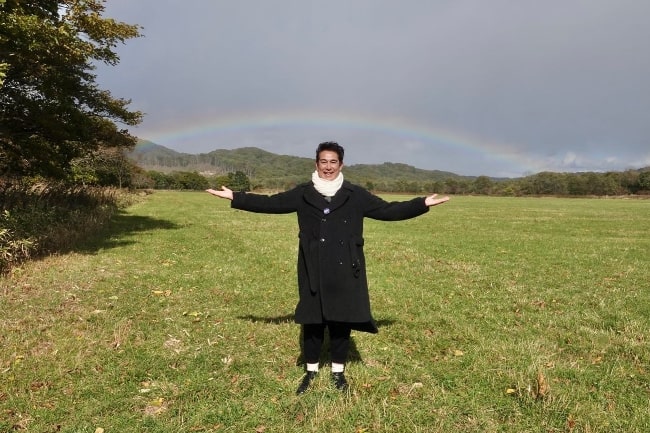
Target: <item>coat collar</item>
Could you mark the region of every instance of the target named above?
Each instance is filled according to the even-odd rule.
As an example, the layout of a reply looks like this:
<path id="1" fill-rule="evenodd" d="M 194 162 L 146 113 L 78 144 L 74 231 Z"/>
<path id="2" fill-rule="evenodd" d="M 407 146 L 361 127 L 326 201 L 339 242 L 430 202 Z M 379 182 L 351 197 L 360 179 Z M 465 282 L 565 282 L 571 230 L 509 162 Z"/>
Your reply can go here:
<path id="1" fill-rule="evenodd" d="M 328 209 L 332 211 L 342 206 L 350 197 L 352 190 L 352 185 L 349 181 L 344 181 L 341 187 L 333 197 L 329 203 L 320 193 L 318 193 L 311 182 L 309 184 L 304 193 L 305 200 L 311 205 L 321 210 Z"/>

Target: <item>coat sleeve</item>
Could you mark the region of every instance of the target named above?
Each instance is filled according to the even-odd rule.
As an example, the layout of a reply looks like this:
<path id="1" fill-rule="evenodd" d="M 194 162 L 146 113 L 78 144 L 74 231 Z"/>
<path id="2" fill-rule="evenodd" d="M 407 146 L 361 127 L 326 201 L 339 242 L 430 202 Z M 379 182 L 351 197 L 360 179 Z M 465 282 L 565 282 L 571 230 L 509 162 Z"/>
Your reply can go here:
<path id="1" fill-rule="evenodd" d="M 395 221 L 413 218 L 421 215 L 429 211 L 429 207 L 426 206 L 424 197 L 418 197 L 411 200 L 398 202 L 399 201 L 388 202 L 374 195 L 367 191 L 362 189 L 364 208 L 364 216 L 373 219 L 387 221 Z"/>
<path id="2" fill-rule="evenodd" d="M 297 187 L 294 189 L 272 195 L 268 195 L 239 192 L 234 192 L 231 204 L 231 208 L 259 213 L 280 214 L 296 212 L 299 198 L 301 195 Z"/>

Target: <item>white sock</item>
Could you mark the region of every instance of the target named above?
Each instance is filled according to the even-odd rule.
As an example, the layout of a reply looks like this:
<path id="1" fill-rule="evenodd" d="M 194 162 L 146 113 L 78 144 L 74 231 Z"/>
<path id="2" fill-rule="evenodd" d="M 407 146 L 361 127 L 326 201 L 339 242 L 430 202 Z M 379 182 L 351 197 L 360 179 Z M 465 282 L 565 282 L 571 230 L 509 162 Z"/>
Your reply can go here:
<path id="1" fill-rule="evenodd" d="M 319 363 L 315 363 L 311 364 L 312 363 L 307 363 L 306 366 L 307 371 L 314 372 L 318 372 L 319 368 Z"/>
<path id="2" fill-rule="evenodd" d="M 337 363 L 332 362 L 331 367 L 331 372 L 334 373 L 343 373 L 344 371 L 345 364 Z"/>

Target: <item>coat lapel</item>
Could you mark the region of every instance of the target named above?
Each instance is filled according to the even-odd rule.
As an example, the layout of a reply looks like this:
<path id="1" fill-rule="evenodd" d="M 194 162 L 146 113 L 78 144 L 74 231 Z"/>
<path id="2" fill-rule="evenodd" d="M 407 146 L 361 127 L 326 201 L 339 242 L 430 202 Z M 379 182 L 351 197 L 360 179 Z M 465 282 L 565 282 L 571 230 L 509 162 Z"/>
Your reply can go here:
<path id="1" fill-rule="evenodd" d="M 333 197 L 329 205 L 330 210 L 332 211 L 340 207 L 345 204 L 350 197 L 351 191 L 349 187 L 348 189 L 348 184 L 344 180 L 344 184 L 342 186 Z"/>
<path id="2" fill-rule="evenodd" d="M 330 205 L 324 198 L 320 193 L 319 194 L 311 183 L 305 190 L 304 195 L 305 200 L 312 206 L 318 209 L 322 210 Z"/>
<path id="3" fill-rule="evenodd" d="M 327 208 L 329 209 L 328 213 L 342 206 L 349 199 L 351 192 L 348 181 L 344 181 L 343 185 L 332 198 L 333 199 L 329 202 L 314 188 L 313 184 L 309 185 L 305 190 L 304 197 L 307 202 L 314 207 L 322 211 Z"/>

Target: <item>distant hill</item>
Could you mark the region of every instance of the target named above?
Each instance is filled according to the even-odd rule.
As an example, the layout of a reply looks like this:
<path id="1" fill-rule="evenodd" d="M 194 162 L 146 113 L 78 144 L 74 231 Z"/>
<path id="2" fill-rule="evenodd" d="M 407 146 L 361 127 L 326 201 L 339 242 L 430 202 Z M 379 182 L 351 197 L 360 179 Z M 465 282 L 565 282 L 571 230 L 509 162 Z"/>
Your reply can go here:
<path id="1" fill-rule="evenodd" d="M 163 172 L 184 171 L 194 171 L 207 175 L 221 175 L 240 170 L 253 179 L 309 179 L 310 174 L 314 169 L 314 159 L 276 154 L 254 147 L 247 147 L 230 150 L 215 150 L 208 153 L 192 154 L 178 152 L 149 141 L 141 140 L 128 156 L 143 169 Z M 377 182 L 387 180 L 393 181 L 400 180 L 408 182 L 415 181 L 433 182 L 452 178 L 463 179 L 472 179 L 473 177 L 462 176 L 446 171 L 419 169 L 406 164 L 386 162 L 382 164 L 367 164 L 345 165 L 345 177 L 353 181 L 370 181 Z"/>

